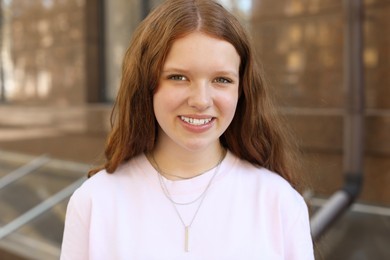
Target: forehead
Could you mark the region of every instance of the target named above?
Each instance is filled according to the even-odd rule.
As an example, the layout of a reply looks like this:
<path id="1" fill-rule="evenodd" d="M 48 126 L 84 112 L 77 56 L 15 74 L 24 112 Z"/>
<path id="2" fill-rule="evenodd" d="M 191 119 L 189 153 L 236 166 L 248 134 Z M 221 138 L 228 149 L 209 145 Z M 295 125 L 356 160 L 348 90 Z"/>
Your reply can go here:
<path id="1" fill-rule="evenodd" d="M 238 69 L 240 58 L 235 48 L 232 44 L 225 40 L 214 37 L 201 32 L 194 32 L 175 40 L 172 45 L 165 61 L 164 67 L 168 67 L 173 65 L 188 66 L 192 65 L 201 67 L 209 65 L 221 67 L 228 67 Z"/>

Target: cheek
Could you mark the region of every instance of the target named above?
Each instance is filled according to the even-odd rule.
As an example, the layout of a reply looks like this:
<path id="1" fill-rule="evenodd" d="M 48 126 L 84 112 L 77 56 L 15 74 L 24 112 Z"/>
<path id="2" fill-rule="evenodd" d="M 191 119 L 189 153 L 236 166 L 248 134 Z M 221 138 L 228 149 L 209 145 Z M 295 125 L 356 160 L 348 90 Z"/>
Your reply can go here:
<path id="1" fill-rule="evenodd" d="M 162 109 L 166 108 L 167 105 L 169 105 L 171 99 L 172 99 L 167 91 L 164 91 L 160 90 L 156 92 L 153 97 L 153 104 L 155 112 L 158 112 Z"/>
<path id="2" fill-rule="evenodd" d="M 153 107 L 155 115 L 157 120 L 161 122 L 162 119 L 168 117 L 174 112 L 178 105 L 178 99 L 177 95 L 174 94 L 174 91 L 167 91 L 163 89 L 156 92 L 153 97 Z"/>
<path id="3" fill-rule="evenodd" d="M 159 124 L 160 124 L 161 118 L 162 114 L 163 116 L 162 109 L 164 108 L 164 104 L 162 104 L 162 99 L 160 94 L 159 93 L 155 93 L 155 95 L 153 97 L 153 108 L 156 119 Z"/>
<path id="4" fill-rule="evenodd" d="M 218 105 L 219 109 L 224 115 L 228 120 L 232 120 L 234 116 L 236 110 L 238 99 L 238 95 L 236 94 L 232 94 L 230 95 L 224 95 L 224 96 L 219 98 L 218 101 Z"/>
<path id="5" fill-rule="evenodd" d="M 158 98 L 157 98 L 153 100 L 153 104 L 154 114 L 156 120 L 159 128 L 164 128 L 164 122 L 168 121 L 167 120 L 166 116 L 167 114 L 164 109 L 166 106 L 163 105 Z"/>

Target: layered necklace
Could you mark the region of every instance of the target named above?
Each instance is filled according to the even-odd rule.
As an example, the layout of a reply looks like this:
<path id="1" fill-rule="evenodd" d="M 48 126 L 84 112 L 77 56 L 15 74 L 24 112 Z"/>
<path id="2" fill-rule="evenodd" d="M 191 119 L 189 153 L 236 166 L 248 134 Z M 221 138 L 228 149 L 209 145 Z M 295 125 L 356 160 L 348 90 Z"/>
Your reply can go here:
<path id="1" fill-rule="evenodd" d="M 213 181 L 219 170 L 221 163 L 226 155 L 226 151 L 223 151 L 217 165 L 212 168 L 216 168 L 215 169 L 208 183 L 203 191 L 199 196 L 192 200 L 188 202 L 178 202 L 173 199 L 171 195 L 163 178 L 163 176 L 173 176 L 182 179 L 191 179 L 189 178 L 183 178 L 179 176 L 175 175 L 169 174 L 162 172 L 154 157 L 154 155 L 152 152 L 150 157 L 155 168 L 158 173 L 159 182 L 162 190 L 166 198 L 170 201 L 172 205 L 184 228 L 184 248 L 185 252 L 189 252 L 190 248 L 190 241 L 189 237 L 190 229 L 197 215 Z M 199 202 L 194 214 L 187 225 L 184 220 L 178 209 L 178 206 L 183 205 L 189 205 L 199 201 Z M 212 169 L 209 169 L 191 178 L 199 176 Z"/>

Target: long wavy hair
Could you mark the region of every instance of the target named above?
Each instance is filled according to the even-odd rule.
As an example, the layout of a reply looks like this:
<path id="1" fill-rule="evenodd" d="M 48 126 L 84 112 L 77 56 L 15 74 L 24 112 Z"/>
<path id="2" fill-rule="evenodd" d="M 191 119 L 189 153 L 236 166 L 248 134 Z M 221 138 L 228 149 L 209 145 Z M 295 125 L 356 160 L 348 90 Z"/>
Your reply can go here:
<path id="1" fill-rule="evenodd" d="M 221 144 L 237 156 L 255 165 L 267 168 L 277 173 L 290 182 L 294 187 L 297 182 L 294 169 L 296 164 L 293 158 L 294 154 L 287 140 L 283 125 L 276 116 L 276 112 L 267 92 L 262 72 L 255 60 L 254 49 L 244 28 L 234 16 L 216 2 L 209 0 L 167 0 L 148 15 L 146 19 L 142 21 L 134 33 L 131 43 L 125 55 L 122 70 L 122 79 L 111 117 L 112 130 L 109 135 L 105 150 L 106 162 L 104 166 L 90 171 L 89 177 L 104 168 L 109 173 L 113 173 L 120 164 L 140 154 L 152 151 L 156 143 L 157 135 L 157 123 L 153 109 L 153 98 L 164 62 L 172 44 L 175 40 L 192 32 L 198 31 L 228 42 L 234 46 L 241 59 L 239 71 L 240 82 L 237 108 L 232 122 L 220 139 Z"/>

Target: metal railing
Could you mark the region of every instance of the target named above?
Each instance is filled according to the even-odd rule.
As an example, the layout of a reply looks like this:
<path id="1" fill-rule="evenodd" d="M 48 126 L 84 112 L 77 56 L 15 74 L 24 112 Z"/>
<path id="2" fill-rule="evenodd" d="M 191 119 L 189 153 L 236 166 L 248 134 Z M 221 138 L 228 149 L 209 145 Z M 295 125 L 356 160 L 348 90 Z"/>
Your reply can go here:
<path id="1" fill-rule="evenodd" d="M 61 161 L 53 159 L 46 155 L 42 155 L 33 159 L 29 162 L 18 168 L 10 172 L 1 178 L 0 179 L 0 190 L 8 186 L 26 176 L 35 172 L 39 172 L 39 169 L 49 164 L 53 166 L 77 172 L 83 173 L 85 177 L 79 178 L 59 191 L 39 203 L 35 206 L 9 222 L 0 228 L 0 240 L 1 240 L 19 229 L 25 225 L 31 222 L 39 216 L 48 211 L 69 197 L 86 179 L 86 173 L 89 167 L 87 165 Z"/>
<path id="2" fill-rule="evenodd" d="M 9 173 L 0 179 L 0 189 L 1 189 L 19 179 L 33 172 L 41 167 L 50 161 L 49 157 L 45 155 L 43 155 L 34 159 L 28 163 L 21 167 Z"/>
<path id="3" fill-rule="evenodd" d="M 0 228 L 0 239 L 1 239 L 10 234 L 24 225 L 28 223 L 40 215 L 47 211 L 67 198 L 84 182 L 86 178 L 81 178 L 73 183 L 42 202 L 36 206 L 20 216 L 4 226 Z"/>

